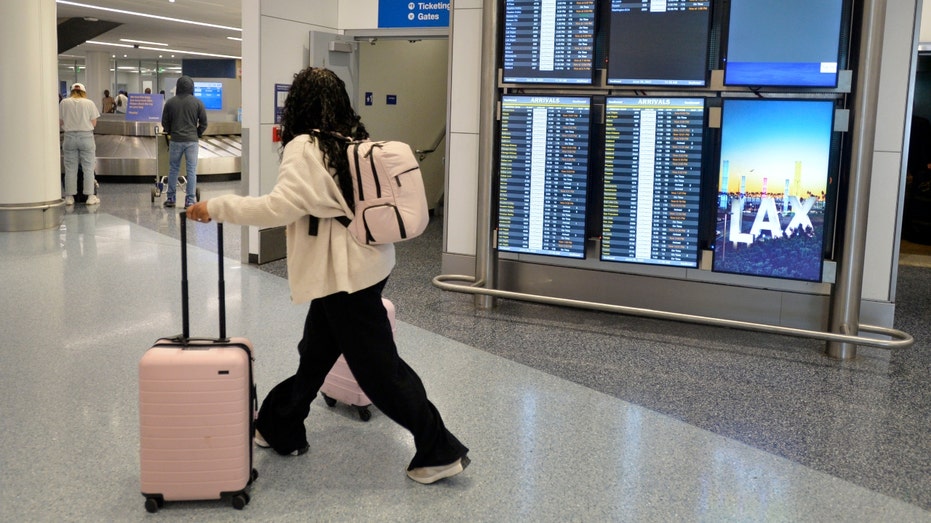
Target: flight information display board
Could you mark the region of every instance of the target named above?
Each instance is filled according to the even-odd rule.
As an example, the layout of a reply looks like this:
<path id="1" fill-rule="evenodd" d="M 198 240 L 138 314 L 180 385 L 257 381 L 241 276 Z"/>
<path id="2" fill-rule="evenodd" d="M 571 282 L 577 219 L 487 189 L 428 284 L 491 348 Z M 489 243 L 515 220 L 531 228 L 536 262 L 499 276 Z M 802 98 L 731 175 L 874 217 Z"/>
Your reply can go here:
<path id="1" fill-rule="evenodd" d="M 587 198 L 591 99 L 586 97 L 520 96 L 503 96 L 501 103 L 500 153 L 499 158 L 498 247 L 500 251 L 578 258 L 585 258 L 585 221 Z"/>
<path id="2" fill-rule="evenodd" d="M 699 212 L 704 118 L 704 100 L 700 98 L 608 97 L 606 101 L 605 136 L 605 166 L 601 260 L 687 267 L 698 267 Z"/>
<path id="3" fill-rule="evenodd" d="M 595 17 L 596 0 L 506 0 L 503 29 L 503 81 L 507 83 L 536 83 L 591 84 L 593 76 Z"/>
<path id="4" fill-rule="evenodd" d="M 607 78 L 607 84 L 632 85 L 701 86 L 706 85 L 708 48 L 710 25 L 710 0 L 611 0 Z"/>

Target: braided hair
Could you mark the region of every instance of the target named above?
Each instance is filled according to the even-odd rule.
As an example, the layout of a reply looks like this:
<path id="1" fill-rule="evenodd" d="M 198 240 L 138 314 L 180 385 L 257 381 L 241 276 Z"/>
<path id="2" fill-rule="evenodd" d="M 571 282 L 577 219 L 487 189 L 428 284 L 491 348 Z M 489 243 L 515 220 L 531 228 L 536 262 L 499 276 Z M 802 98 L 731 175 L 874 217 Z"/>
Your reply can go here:
<path id="1" fill-rule="evenodd" d="M 368 139 L 368 133 L 351 104 L 344 82 L 333 71 L 323 68 L 309 67 L 296 73 L 284 105 L 281 121 L 281 155 L 285 146 L 298 135 L 308 134 L 314 138 L 322 151 L 325 164 L 335 175 L 342 194 L 351 209 L 354 201 L 352 183 L 346 151 L 348 144 L 345 138 L 359 140 Z"/>

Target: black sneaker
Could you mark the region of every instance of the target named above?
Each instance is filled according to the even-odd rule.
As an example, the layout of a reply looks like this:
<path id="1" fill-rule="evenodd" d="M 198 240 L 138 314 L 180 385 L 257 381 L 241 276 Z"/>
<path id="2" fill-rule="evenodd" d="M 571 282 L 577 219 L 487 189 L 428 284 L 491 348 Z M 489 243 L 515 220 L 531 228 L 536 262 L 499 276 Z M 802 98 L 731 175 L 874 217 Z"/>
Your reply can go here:
<path id="1" fill-rule="evenodd" d="M 167 198 L 164 204 L 164 207 L 168 208 L 172 208 L 175 207 L 175 199 L 173 198 Z"/>

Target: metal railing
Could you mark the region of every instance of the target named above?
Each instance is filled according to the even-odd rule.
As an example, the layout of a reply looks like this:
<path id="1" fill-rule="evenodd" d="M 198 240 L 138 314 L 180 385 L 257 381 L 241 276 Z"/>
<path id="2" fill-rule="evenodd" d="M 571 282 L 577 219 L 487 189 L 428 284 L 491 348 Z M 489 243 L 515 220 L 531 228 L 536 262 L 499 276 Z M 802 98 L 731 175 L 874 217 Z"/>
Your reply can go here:
<path id="1" fill-rule="evenodd" d="M 445 139 L 446 133 L 446 128 L 445 125 L 439 134 L 433 144 L 429 149 L 416 149 L 415 152 L 418 156 L 418 161 L 423 161 L 427 155 L 432 153 L 436 151 L 440 144 Z"/>
<path id="2" fill-rule="evenodd" d="M 443 290 L 562 306 L 691 323 L 720 327 L 724 327 L 833 342 L 839 342 L 890 349 L 900 349 L 909 347 L 914 341 L 912 336 L 899 330 L 877 326 L 859 324 L 860 332 L 875 334 L 892 338 L 887 340 L 856 335 L 843 334 L 742 321 L 618 305 L 492 289 L 482 287 L 483 282 L 476 282 L 474 277 L 466 275 L 438 275 L 431 280 L 435 286 Z M 452 284 L 451 281 L 466 282 L 470 285 Z"/>

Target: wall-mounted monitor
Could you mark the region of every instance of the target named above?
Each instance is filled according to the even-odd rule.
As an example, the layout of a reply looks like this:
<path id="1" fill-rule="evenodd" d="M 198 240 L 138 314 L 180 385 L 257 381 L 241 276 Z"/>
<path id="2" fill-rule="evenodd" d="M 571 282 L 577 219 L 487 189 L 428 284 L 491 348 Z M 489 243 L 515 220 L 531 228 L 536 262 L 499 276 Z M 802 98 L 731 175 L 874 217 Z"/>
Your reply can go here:
<path id="1" fill-rule="evenodd" d="M 710 1 L 686 0 L 643 1 L 621 0 L 610 0 L 607 83 L 620 85 L 681 86 L 705 86 L 708 71 L 707 60 L 710 25 Z"/>
<path id="2" fill-rule="evenodd" d="M 567 96 L 503 96 L 501 100 L 497 241 L 499 251 L 576 258 L 585 258 L 585 233 L 588 184 L 591 99 L 587 97 Z"/>
<path id="3" fill-rule="evenodd" d="M 837 84 L 840 37 L 844 0 L 731 0 L 729 19 L 727 27 L 727 48 L 724 66 L 724 84 L 732 86 L 833 87 Z"/>
<path id="4" fill-rule="evenodd" d="M 698 263 L 698 249 L 701 173 L 703 154 L 704 98 L 607 97 L 605 107 L 605 156 L 601 259 L 607 261 L 628 262 L 685 267 L 696 267 Z"/>
<path id="5" fill-rule="evenodd" d="M 203 102 L 206 110 L 222 110 L 223 106 L 223 86 L 222 82 L 204 82 L 194 81 L 194 96 Z"/>
<path id="6" fill-rule="evenodd" d="M 721 142 L 713 271 L 819 282 L 822 276 L 825 213 L 832 144 L 835 103 L 831 100 L 724 99 L 722 109 Z"/>
<path id="7" fill-rule="evenodd" d="M 508 83 L 542 83 L 583 85 L 592 83 L 593 69 L 596 0 L 506 0 L 504 12 L 502 58 L 503 82 Z"/>

